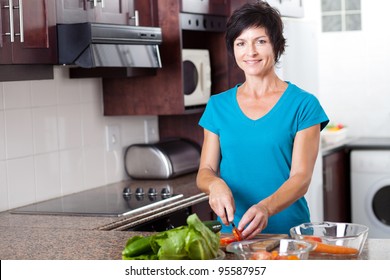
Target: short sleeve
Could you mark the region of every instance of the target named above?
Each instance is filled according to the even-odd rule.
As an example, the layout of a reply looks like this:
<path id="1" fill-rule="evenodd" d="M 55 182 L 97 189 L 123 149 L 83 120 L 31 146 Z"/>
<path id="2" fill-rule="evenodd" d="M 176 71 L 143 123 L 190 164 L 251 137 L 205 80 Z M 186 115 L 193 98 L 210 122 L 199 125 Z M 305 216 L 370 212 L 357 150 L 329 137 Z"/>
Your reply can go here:
<path id="1" fill-rule="evenodd" d="M 323 130 L 328 123 L 329 119 L 317 98 L 313 94 L 308 94 L 307 98 L 305 98 L 301 107 L 299 114 L 299 120 L 297 130 L 299 131 L 305 129 L 314 125 L 320 124 L 320 129 Z"/>
<path id="2" fill-rule="evenodd" d="M 208 102 L 206 106 L 205 110 L 200 119 L 199 124 L 202 127 L 218 135 L 219 135 L 219 130 L 217 126 L 216 122 L 214 118 L 215 110 L 214 103 L 215 105 L 214 99 L 215 98 L 211 97 Z"/>

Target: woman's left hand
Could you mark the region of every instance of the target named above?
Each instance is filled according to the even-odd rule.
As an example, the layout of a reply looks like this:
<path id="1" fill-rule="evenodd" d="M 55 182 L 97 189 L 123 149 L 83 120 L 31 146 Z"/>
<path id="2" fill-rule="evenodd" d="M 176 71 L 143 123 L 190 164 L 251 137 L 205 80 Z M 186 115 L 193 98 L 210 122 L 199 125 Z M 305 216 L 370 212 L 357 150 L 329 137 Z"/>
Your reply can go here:
<path id="1" fill-rule="evenodd" d="M 255 237 L 259 233 L 266 227 L 268 223 L 269 213 L 268 209 L 262 204 L 258 203 L 249 208 L 243 216 L 238 225 L 238 229 L 242 234 L 245 239 L 250 239 Z"/>

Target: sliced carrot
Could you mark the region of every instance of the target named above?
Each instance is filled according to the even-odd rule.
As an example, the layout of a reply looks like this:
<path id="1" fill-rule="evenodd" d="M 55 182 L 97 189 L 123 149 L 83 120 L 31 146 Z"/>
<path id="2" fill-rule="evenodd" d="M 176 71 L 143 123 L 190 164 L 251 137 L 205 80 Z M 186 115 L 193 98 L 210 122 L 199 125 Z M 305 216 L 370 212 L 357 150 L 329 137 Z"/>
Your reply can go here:
<path id="1" fill-rule="evenodd" d="M 354 255 L 358 254 L 359 251 L 357 249 L 349 247 L 343 246 L 326 244 L 321 242 L 313 242 L 316 246 L 313 251 L 318 253 L 337 254 L 343 254 Z"/>
<path id="2" fill-rule="evenodd" d="M 305 235 L 304 237 L 303 235 L 303 239 L 309 241 L 323 242 L 322 241 L 322 239 L 320 237 L 314 236 Z"/>

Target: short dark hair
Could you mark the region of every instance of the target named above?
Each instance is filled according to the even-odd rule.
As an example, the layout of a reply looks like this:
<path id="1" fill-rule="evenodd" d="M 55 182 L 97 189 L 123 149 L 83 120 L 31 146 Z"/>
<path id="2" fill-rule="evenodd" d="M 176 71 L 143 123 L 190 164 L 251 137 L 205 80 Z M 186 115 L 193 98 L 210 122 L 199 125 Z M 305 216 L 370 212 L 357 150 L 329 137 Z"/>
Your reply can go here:
<path id="1" fill-rule="evenodd" d="M 275 63 L 279 61 L 280 57 L 285 51 L 286 40 L 283 35 L 283 27 L 284 27 L 280 12 L 276 9 L 272 7 L 265 1 L 258 1 L 255 3 L 247 3 L 234 11 L 228 20 L 226 33 L 225 37 L 227 49 L 230 54 L 234 55 L 234 42 L 239 35 L 246 29 L 254 27 L 260 27 L 265 28 L 267 34 L 272 44 L 275 57 Z"/>

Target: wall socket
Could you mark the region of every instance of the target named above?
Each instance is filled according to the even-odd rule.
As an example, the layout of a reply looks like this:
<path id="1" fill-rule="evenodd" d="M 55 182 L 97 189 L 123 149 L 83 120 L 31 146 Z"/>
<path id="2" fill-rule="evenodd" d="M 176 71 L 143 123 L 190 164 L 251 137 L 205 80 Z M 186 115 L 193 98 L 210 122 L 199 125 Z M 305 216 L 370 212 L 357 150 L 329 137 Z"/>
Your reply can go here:
<path id="1" fill-rule="evenodd" d="M 120 129 L 118 125 L 110 125 L 106 126 L 106 137 L 107 147 L 107 151 L 111 151 L 120 149 L 121 148 Z"/>

